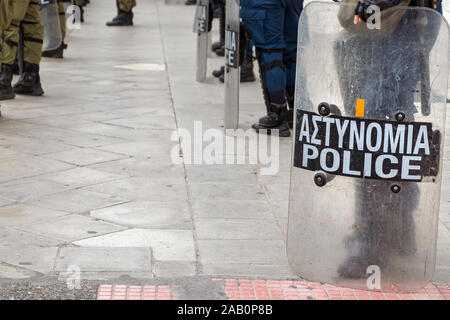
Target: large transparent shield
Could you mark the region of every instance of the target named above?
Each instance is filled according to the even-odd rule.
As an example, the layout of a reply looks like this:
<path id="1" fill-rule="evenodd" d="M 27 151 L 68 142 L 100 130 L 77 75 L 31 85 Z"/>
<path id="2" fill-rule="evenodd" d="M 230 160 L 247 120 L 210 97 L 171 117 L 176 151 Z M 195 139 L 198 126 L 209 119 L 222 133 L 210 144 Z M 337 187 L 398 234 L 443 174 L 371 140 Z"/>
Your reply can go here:
<path id="1" fill-rule="evenodd" d="M 210 46 L 209 45 L 209 38 L 208 34 L 210 30 L 210 5 L 209 0 L 198 0 L 194 23 L 194 30 L 197 34 L 197 61 L 196 80 L 199 82 L 203 82 L 206 80 L 207 68 L 207 59 Z"/>
<path id="2" fill-rule="evenodd" d="M 226 16 L 225 39 L 225 92 L 224 97 L 225 106 L 224 123 L 226 129 L 237 129 L 239 124 L 239 94 L 240 74 L 239 70 L 240 62 L 239 60 L 240 56 L 240 0 L 228 0 L 226 3 Z"/>
<path id="3" fill-rule="evenodd" d="M 56 0 L 40 0 L 40 11 L 41 23 L 44 28 L 44 35 L 43 46 L 42 50 L 45 51 L 52 50 L 57 48 L 62 44 L 62 37 L 59 16 L 57 2 Z"/>
<path id="4" fill-rule="evenodd" d="M 354 5 L 329 2 L 312 2 L 304 8 L 300 19 L 296 91 L 295 137 L 289 204 L 287 251 L 289 262 L 295 272 L 306 279 L 357 288 L 407 291 L 421 288 L 432 279 L 435 266 L 438 218 L 439 213 L 448 73 L 448 25 L 439 13 L 429 9 L 413 7 L 397 7 L 378 13 L 366 24 L 353 25 Z"/>

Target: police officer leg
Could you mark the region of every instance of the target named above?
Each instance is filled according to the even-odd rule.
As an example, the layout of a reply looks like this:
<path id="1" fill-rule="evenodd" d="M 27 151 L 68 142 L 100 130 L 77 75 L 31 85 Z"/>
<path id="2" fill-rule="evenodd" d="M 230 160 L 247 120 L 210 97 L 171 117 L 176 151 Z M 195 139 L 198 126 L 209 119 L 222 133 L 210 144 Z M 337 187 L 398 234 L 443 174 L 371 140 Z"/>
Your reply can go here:
<path id="1" fill-rule="evenodd" d="M 253 53 L 253 42 L 254 41 L 250 40 L 247 47 L 246 54 L 244 55 L 244 59 L 242 62 L 240 69 L 240 82 L 252 82 L 256 80 L 255 74 L 254 74 Z"/>
<path id="2" fill-rule="evenodd" d="M 259 122 L 252 126 L 257 132 L 262 129 L 266 129 L 270 135 L 272 129 L 278 129 L 280 136 L 290 136 L 290 131 L 288 125 L 287 109 L 285 93 L 286 81 L 286 76 L 285 67 L 283 63 L 283 49 L 286 45 L 283 34 L 284 26 L 285 12 L 284 1 L 280 0 L 250 0 L 242 3 L 241 16 L 245 24 L 248 29 L 255 44 L 257 58 L 260 69 L 260 76 L 263 94 L 267 111 L 267 115 L 259 119 Z"/>
<path id="3" fill-rule="evenodd" d="M 11 84 L 13 76 L 14 64 L 16 57 L 17 50 L 19 38 L 19 26 L 20 22 L 16 20 L 13 20 L 3 33 L 3 38 L 1 42 L 2 52 L 2 60 L 0 80 L 0 100 L 13 99 L 15 96 L 14 90 L 12 88 Z"/>
<path id="4" fill-rule="evenodd" d="M 24 39 L 23 37 L 24 49 L 24 62 L 23 73 L 13 87 L 15 93 L 20 94 L 36 96 L 41 96 L 44 92 L 41 86 L 39 71 L 39 66 L 41 59 L 43 40 L 43 27 L 40 22 L 39 5 L 37 2 L 26 0 L 21 6 L 21 22 L 23 29 Z"/>
<path id="5" fill-rule="evenodd" d="M 132 26 L 133 24 L 133 15 L 132 8 L 136 6 L 136 0 L 116 0 L 116 4 L 118 9 L 118 13 L 116 17 L 115 17 L 110 21 L 105 24 L 108 26 Z"/>
<path id="6" fill-rule="evenodd" d="M 240 67 L 240 83 L 247 82 L 252 82 L 256 80 L 254 72 L 253 55 L 253 47 L 254 45 L 252 40 L 248 41 L 247 49 Z M 212 74 L 216 77 L 219 78 L 220 82 L 225 83 L 224 72 L 224 65 L 218 70 L 214 70 Z"/>

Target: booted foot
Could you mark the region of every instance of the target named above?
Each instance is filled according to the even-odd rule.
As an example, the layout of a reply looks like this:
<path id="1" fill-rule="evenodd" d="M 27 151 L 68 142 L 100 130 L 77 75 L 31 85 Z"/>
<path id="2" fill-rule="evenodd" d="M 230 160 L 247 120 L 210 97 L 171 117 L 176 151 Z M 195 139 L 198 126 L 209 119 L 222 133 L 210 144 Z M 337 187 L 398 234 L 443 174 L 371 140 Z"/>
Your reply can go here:
<path id="1" fill-rule="evenodd" d="M 221 57 L 225 56 L 225 49 L 223 45 L 221 46 L 217 49 L 213 51 L 216 53 L 216 55 Z"/>
<path id="2" fill-rule="evenodd" d="M 13 89 L 16 94 L 28 95 L 35 96 L 41 96 L 44 92 L 41 86 L 40 78 L 39 73 L 39 65 L 26 62 L 24 62 L 24 71 L 18 81 L 14 84 Z"/>
<path id="3" fill-rule="evenodd" d="M 253 60 L 252 62 L 251 57 L 247 57 L 243 62 L 240 69 L 240 82 L 253 82 L 256 80 L 254 72 Z"/>
<path id="4" fill-rule="evenodd" d="M 197 3 L 197 1 L 195 0 L 187 0 L 185 3 L 185 5 L 196 5 Z"/>
<path id="5" fill-rule="evenodd" d="M 212 74 L 214 77 L 218 78 L 222 75 L 224 74 L 224 67 L 223 65 L 220 69 L 216 70 L 213 71 Z"/>
<path id="6" fill-rule="evenodd" d="M 251 74 L 242 74 L 242 70 L 241 69 L 240 83 L 249 82 L 254 82 L 255 80 L 255 76 Z M 218 74 L 218 79 L 219 77 L 220 82 L 224 83 L 224 72 L 221 72 L 223 73 Z M 215 72 L 219 72 L 219 70 L 217 70 L 213 72 L 213 76 Z"/>
<path id="7" fill-rule="evenodd" d="M 261 130 L 269 135 L 276 134 L 278 133 L 279 137 L 290 137 L 291 133 L 287 123 L 283 123 L 277 126 L 269 127 L 264 126 L 259 123 L 252 124 L 252 127 L 258 134 Z"/>
<path id="8" fill-rule="evenodd" d="M 1 66 L 0 83 L 0 100 L 3 100 L 12 99 L 16 96 L 11 86 L 11 83 L 13 75 L 13 65 L 6 64 L 2 64 Z"/>
<path id="9" fill-rule="evenodd" d="M 133 14 L 130 10 L 130 12 L 127 12 L 120 10 L 117 16 L 112 19 L 112 21 L 107 22 L 106 25 L 109 26 L 132 26 L 133 24 Z"/>
<path id="10" fill-rule="evenodd" d="M 214 51 L 215 51 L 221 48 L 224 44 L 220 41 L 218 41 L 214 42 L 211 46 L 211 50 Z"/>
<path id="11" fill-rule="evenodd" d="M 60 46 L 58 48 L 50 50 L 43 51 L 42 53 L 42 57 L 55 58 L 63 58 L 63 52 L 67 47 L 67 43 L 66 45 L 63 41 Z"/>

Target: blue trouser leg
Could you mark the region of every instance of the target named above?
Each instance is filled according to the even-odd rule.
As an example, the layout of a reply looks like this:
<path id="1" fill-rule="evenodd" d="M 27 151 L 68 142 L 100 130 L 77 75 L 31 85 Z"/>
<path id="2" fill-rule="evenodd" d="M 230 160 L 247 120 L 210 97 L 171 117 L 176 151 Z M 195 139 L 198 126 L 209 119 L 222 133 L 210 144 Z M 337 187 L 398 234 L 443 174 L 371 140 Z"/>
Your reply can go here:
<path id="1" fill-rule="evenodd" d="M 299 5 L 291 10 L 286 10 L 285 19 L 284 32 L 284 36 L 286 45 L 283 51 L 283 62 L 286 67 L 286 91 L 288 99 L 289 106 L 293 108 L 295 92 L 296 71 L 297 67 L 296 60 L 297 53 L 298 31 L 298 27 L 299 17 L 301 10 L 301 4 L 296 3 Z"/>
<path id="2" fill-rule="evenodd" d="M 247 54 L 249 57 L 253 57 L 253 53 L 254 41 L 252 40 L 251 39 L 248 43 L 247 50 Z"/>
<path id="3" fill-rule="evenodd" d="M 295 85 L 295 62 L 297 42 L 297 32 L 298 18 L 302 8 L 302 0 L 244 0 L 242 3 L 241 16 L 251 34 L 257 50 L 258 61 L 260 65 L 264 88 L 263 89 L 266 93 L 270 104 L 283 105 L 286 103 L 285 92 L 288 84 L 291 90 Z M 287 70 L 285 63 L 289 64 Z"/>

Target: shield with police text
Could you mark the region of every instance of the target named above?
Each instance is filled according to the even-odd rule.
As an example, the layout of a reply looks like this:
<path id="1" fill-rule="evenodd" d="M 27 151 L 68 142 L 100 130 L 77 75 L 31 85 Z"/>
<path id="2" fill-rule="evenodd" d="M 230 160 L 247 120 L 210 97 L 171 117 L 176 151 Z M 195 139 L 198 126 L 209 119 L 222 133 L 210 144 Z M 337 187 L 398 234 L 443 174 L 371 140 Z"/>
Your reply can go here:
<path id="1" fill-rule="evenodd" d="M 366 23 L 353 24 L 355 3 L 312 2 L 305 7 L 300 18 L 298 51 L 293 151 L 289 205 L 287 252 L 289 263 L 297 274 L 309 280 L 368 290 L 414 290 L 422 287 L 431 280 L 435 269 L 437 233 L 442 177 L 443 149 L 448 76 L 448 25 L 438 12 L 430 9 L 402 6 L 381 11 L 374 8 Z"/>
<path id="2" fill-rule="evenodd" d="M 207 66 L 207 61 L 209 49 L 209 39 L 208 34 L 210 30 L 210 4 L 209 0 L 197 0 L 197 7 L 194 22 L 194 30 L 197 34 L 197 59 L 196 80 L 199 82 L 203 82 L 206 80 Z"/>
<path id="3" fill-rule="evenodd" d="M 226 129 L 237 129 L 239 124 L 239 96 L 240 74 L 239 68 L 240 66 L 240 0 L 228 0 L 226 3 L 226 16 L 225 39 L 225 62 L 224 77 L 225 83 L 224 104 L 225 108 L 224 119 L 224 124 Z"/>
<path id="4" fill-rule="evenodd" d="M 43 51 L 53 50 L 57 48 L 61 45 L 63 40 L 62 37 L 58 8 L 56 0 L 40 0 L 40 13 L 41 23 L 44 28 Z"/>

